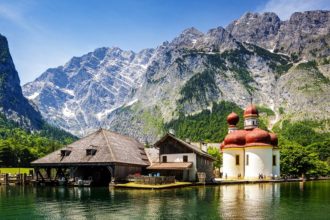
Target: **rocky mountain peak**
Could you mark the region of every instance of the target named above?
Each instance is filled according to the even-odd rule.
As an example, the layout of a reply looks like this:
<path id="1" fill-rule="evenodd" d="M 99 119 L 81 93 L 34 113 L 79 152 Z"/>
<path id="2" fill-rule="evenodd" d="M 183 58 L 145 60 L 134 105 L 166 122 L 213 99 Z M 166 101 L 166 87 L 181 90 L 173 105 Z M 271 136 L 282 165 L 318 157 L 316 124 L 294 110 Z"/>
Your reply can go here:
<path id="1" fill-rule="evenodd" d="M 6 117 L 15 121 L 19 123 L 21 126 L 26 127 L 33 129 L 39 129 L 42 125 L 42 120 L 41 115 L 38 110 L 35 109 L 22 94 L 22 90 L 20 86 L 20 80 L 17 72 L 14 65 L 12 58 L 10 54 L 7 40 L 4 36 L 0 35 L 0 112 L 6 115 Z"/>
<path id="2" fill-rule="evenodd" d="M 274 47 L 276 38 L 281 25 L 281 21 L 279 17 L 274 13 L 270 12 L 266 12 L 261 14 L 257 13 L 249 13 L 244 14 L 240 19 L 234 21 L 227 26 L 226 30 L 234 36 L 239 41 L 252 43 L 266 48 L 270 48 Z"/>
<path id="3" fill-rule="evenodd" d="M 227 49 L 233 49 L 237 47 L 237 43 L 235 39 L 233 37 L 227 30 L 222 27 L 218 27 L 209 30 L 206 35 L 205 35 L 196 42 L 195 48 L 204 50 L 209 51 L 223 51 Z"/>
<path id="4" fill-rule="evenodd" d="M 200 31 L 193 27 L 190 28 L 186 29 L 178 36 L 179 37 L 174 38 L 172 42 L 170 44 L 171 46 L 176 47 L 180 46 L 181 47 L 193 47 L 197 40 L 204 36 L 204 33 L 200 32 Z"/>

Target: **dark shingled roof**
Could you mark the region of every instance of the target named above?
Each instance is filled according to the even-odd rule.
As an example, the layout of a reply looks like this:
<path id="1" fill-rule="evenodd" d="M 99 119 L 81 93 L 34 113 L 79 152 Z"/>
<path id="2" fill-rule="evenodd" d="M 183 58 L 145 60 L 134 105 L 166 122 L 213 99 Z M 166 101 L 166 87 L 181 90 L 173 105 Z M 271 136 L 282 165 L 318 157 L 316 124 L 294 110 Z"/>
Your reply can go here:
<path id="1" fill-rule="evenodd" d="M 143 145 L 135 139 L 113 132 L 102 129 L 99 130 L 59 150 L 58 150 L 32 162 L 31 165 L 36 166 L 62 166 L 74 164 L 78 165 L 103 164 L 116 163 L 137 165 L 140 166 L 147 166 L 150 164 Z M 96 151 L 95 155 L 86 155 L 86 149 L 95 149 Z M 72 151 L 68 156 L 62 156 L 60 152 L 64 150 Z"/>

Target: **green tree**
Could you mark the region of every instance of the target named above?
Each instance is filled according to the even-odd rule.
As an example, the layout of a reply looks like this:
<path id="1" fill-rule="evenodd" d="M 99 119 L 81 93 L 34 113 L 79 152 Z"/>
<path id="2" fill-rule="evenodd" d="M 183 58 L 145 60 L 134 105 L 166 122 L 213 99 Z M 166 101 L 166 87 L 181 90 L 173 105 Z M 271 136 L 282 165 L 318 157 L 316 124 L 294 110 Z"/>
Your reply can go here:
<path id="1" fill-rule="evenodd" d="M 286 140 L 282 138 L 280 141 L 280 146 L 281 160 L 280 162 L 282 175 L 305 176 L 304 175 L 320 176 L 321 175 L 323 176 L 329 174 L 329 167 L 327 163 L 319 159 L 318 153 L 309 148 L 300 145 L 294 142 Z"/>
<path id="2" fill-rule="evenodd" d="M 18 159 L 16 154 L 12 148 L 8 146 L 3 146 L 0 150 L 0 160 L 1 166 L 9 167 L 14 166 L 18 165 L 17 164 Z"/>
<path id="3" fill-rule="evenodd" d="M 330 139 L 326 139 L 325 141 L 313 143 L 306 147 L 316 152 L 318 152 L 319 156 L 322 161 L 328 161 L 330 158 Z"/>
<path id="4" fill-rule="evenodd" d="M 219 168 L 221 167 L 222 163 L 222 154 L 219 149 L 220 148 L 214 147 L 209 147 L 207 150 L 208 154 L 209 154 L 213 157 L 217 159 L 214 162 L 214 167 Z"/>

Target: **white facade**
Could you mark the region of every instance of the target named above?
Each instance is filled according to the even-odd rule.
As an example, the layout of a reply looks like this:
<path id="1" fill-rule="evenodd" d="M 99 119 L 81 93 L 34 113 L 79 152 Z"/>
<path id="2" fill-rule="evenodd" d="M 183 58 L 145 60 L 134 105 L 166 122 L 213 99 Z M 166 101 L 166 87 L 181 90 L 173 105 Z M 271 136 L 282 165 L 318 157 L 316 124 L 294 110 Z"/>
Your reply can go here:
<path id="1" fill-rule="evenodd" d="M 249 179 L 258 179 L 260 175 L 261 175 L 269 179 L 273 177 L 280 177 L 280 157 L 279 150 L 275 149 L 271 146 L 267 147 L 261 147 L 255 146 L 257 147 L 233 148 L 223 149 L 223 178 L 234 179 L 240 178 Z M 236 157 L 239 156 L 239 162 L 237 165 Z M 273 158 L 275 161 L 274 163 Z"/>
<path id="2" fill-rule="evenodd" d="M 224 149 L 223 152 L 223 176 L 231 179 L 236 178 L 239 176 L 243 177 L 244 173 L 243 165 L 244 153 L 244 149 L 242 148 L 238 148 L 236 149 Z M 238 166 L 236 162 L 236 158 L 238 155 Z"/>
<path id="3" fill-rule="evenodd" d="M 196 154 L 194 153 L 179 153 L 175 154 L 162 154 L 160 160 L 161 162 L 165 162 L 163 159 L 165 155 L 166 157 L 166 162 L 185 162 L 183 160 L 184 155 L 188 157 L 188 161 L 186 162 L 190 162 L 192 163 L 192 167 L 190 169 L 186 170 L 184 170 L 183 177 L 185 180 L 187 175 L 189 175 L 189 180 L 191 181 L 195 180 L 197 169 L 196 165 L 197 163 L 196 158 Z"/>
<path id="4" fill-rule="evenodd" d="M 279 177 L 280 175 L 280 154 L 279 149 L 273 149 L 273 158 L 275 155 L 275 164 L 273 164 L 272 168 L 273 168 L 272 172 L 274 176 L 275 177 Z"/>
<path id="5" fill-rule="evenodd" d="M 240 130 L 234 131 L 239 120 L 239 116 L 235 113 L 229 114 L 227 118 L 228 126 L 228 133 L 221 145 L 221 147 L 223 154 L 223 178 L 238 179 L 236 178 L 252 179 L 267 178 L 265 179 L 280 178 L 280 156 L 279 149 L 276 147 L 278 140 L 275 134 L 263 130 L 258 127 L 258 120 L 259 114 L 257 108 L 252 103 L 244 110 L 244 130 Z"/>
<path id="6" fill-rule="evenodd" d="M 272 175 L 272 151 L 273 153 L 272 147 L 252 147 L 248 148 L 245 148 L 245 152 L 246 158 L 249 157 L 249 162 L 247 163 L 246 161 L 245 166 L 245 178 L 247 179 L 251 179 L 258 178 L 260 174 L 267 177 L 271 177 Z"/>

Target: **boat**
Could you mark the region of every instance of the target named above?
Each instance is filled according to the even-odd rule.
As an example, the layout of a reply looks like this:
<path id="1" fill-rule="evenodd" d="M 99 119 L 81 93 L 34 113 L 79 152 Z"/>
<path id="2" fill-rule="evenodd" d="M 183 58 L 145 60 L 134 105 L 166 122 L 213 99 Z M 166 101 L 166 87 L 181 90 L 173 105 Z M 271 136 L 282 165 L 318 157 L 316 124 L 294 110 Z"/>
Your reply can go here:
<path id="1" fill-rule="evenodd" d="M 74 186 L 83 187 L 87 187 L 91 186 L 92 182 L 93 182 L 92 177 L 89 177 L 88 180 L 84 180 L 80 178 L 76 178 L 75 183 L 74 181 Z"/>

